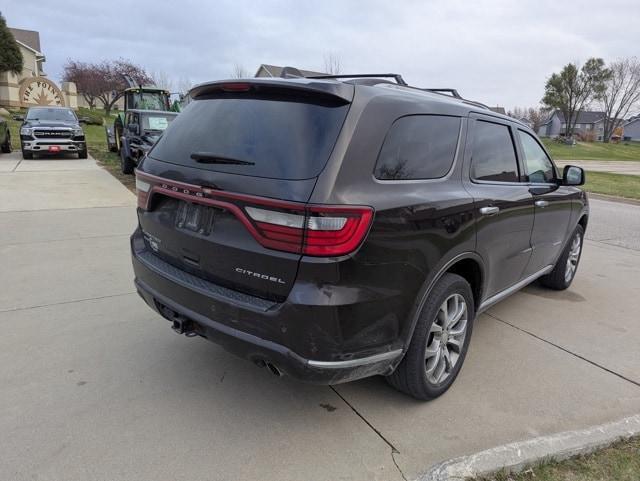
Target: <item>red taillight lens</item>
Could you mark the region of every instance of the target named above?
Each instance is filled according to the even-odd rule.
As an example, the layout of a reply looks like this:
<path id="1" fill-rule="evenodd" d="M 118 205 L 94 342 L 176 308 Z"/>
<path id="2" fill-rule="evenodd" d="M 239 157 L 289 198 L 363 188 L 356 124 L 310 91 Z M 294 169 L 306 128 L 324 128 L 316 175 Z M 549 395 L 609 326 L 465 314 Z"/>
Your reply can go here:
<path id="1" fill-rule="evenodd" d="M 205 205 L 213 206 L 227 210 L 236 216 L 262 246 L 277 250 L 313 256 L 339 256 L 349 254 L 358 248 L 367 234 L 373 218 L 373 208 L 365 206 L 331 206 L 309 205 L 221 191 L 169 180 L 136 171 L 136 187 L 139 207 L 148 210 L 152 194 L 159 194 Z"/>
<path id="2" fill-rule="evenodd" d="M 225 92 L 246 92 L 250 90 L 251 86 L 249 83 L 239 82 L 235 82 L 231 83 L 225 83 L 220 86 L 221 90 Z"/>
<path id="3" fill-rule="evenodd" d="M 360 245 L 367 233 L 373 216 L 373 210 L 369 207 L 315 206 L 307 206 L 304 212 L 296 214 L 280 212 L 251 206 L 246 206 L 245 211 L 254 222 L 264 239 L 257 239 L 265 246 L 313 256 L 338 256 L 347 254 L 355 250 Z"/>
<path id="4" fill-rule="evenodd" d="M 138 207 L 143 209 L 147 209 L 147 206 L 149 197 L 149 193 L 152 186 L 151 183 L 144 180 L 136 174 L 136 191 L 137 195 Z"/>
<path id="5" fill-rule="evenodd" d="M 337 256 L 351 253 L 359 247 L 368 232 L 373 216 L 373 209 L 369 207 L 337 207 L 329 206 L 325 207 L 313 206 L 308 209 L 309 213 L 303 252 L 308 255 L 321 256 Z"/>

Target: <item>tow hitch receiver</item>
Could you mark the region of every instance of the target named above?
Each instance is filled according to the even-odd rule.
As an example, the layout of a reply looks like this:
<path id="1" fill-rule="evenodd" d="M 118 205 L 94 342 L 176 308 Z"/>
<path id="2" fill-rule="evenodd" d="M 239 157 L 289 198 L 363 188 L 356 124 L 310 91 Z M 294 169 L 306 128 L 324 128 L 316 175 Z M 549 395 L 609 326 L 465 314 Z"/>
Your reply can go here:
<path id="1" fill-rule="evenodd" d="M 172 324 L 171 329 L 178 334 L 183 334 L 188 337 L 192 337 L 197 336 L 197 332 L 194 329 L 194 322 L 182 316 L 166 306 L 160 305 L 160 310 L 163 316 L 169 320 Z"/>

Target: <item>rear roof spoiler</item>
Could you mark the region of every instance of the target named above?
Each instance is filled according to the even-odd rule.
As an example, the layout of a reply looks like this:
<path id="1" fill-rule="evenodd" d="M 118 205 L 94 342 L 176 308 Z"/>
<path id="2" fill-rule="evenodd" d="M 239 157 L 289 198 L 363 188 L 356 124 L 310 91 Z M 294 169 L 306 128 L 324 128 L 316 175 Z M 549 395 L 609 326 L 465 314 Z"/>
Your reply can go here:
<path id="1" fill-rule="evenodd" d="M 334 97 L 350 103 L 353 99 L 354 93 L 354 86 L 346 83 L 301 77 L 290 77 L 286 79 L 276 77 L 266 78 L 234 79 L 219 81 L 208 82 L 194 86 L 189 93 L 191 98 L 196 99 L 200 96 L 221 91 L 242 91 L 241 86 L 246 85 L 248 90 L 254 87 L 259 89 L 263 88 L 266 90 L 270 88 L 286 90 L 300 91 L 302 93 Z"/>

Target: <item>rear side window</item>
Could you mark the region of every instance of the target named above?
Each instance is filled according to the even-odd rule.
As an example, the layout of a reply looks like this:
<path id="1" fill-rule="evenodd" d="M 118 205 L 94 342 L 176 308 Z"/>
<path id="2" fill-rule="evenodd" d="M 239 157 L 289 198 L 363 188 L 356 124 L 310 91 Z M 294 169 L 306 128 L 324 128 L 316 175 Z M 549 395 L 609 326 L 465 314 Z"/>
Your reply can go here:
<path id="1" fill-rule="evenodd" d="M 458 141 L 461 120 L 457 117 L 430 115 L 416 115 L 401 118 L 394 122 L 385 140 L 377 161 L 375 169 L 375 177 L 382 180 L 434 179 L 445 176 L 452 166 Z"/>
<path id="2" fill-rule="evenodd" d="M 471 167 L 471 177 L 476 180 L 506 182 L 518 182 L 519 178 L 516 155 L 513 140 L 508 126 L 482 121 L 476 121 L 474 132 Z"/>
<path id="3" fill-rule="evenodd" d="M 169 126 L 149 155 L 158 160 L 203 169 L 244 175 L 291 180 L 315 177 L 322 171 L 330 155 L 350 106 L 341 101 L 305 99 L 301 100 L 280 96 L 276 98 L 226 95 L 221 98 L 208 98 L 192 101 L 188 106 Z"/>

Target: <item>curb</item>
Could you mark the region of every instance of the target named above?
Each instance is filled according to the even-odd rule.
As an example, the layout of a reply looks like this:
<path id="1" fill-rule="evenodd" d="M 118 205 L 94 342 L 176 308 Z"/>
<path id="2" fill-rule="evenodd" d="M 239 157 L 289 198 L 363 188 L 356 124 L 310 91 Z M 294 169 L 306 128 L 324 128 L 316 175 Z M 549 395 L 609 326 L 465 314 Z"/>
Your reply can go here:
<path id="1" fill-rule="evenodd" d="M 640 200 L 623 197 L 604 194 L 595 193 L 591 192 L 587 192 L 589 197 L 593 199 L 609 201 L 622 203 L 634 205 L 640 205 Z"/>
<path id="2" fill-rule="evenodd" d="M 488 475 L 503 469 L 509 472 L 517 472 L 522 470 L 526 467 L 547 459 L 561 460 L 578 455 L 586 454 L 611 444 L 620 439 L 640 435 L 640 414 L 614 422 L 582 430 L 571 431 L 540 437 L 525 441 L 510 443 L 467 456 L 452 459 L 435 465 L 428 471 L 420 476 L 416 481 L 442 481 L 463 480 L 468 477 Z"/>

